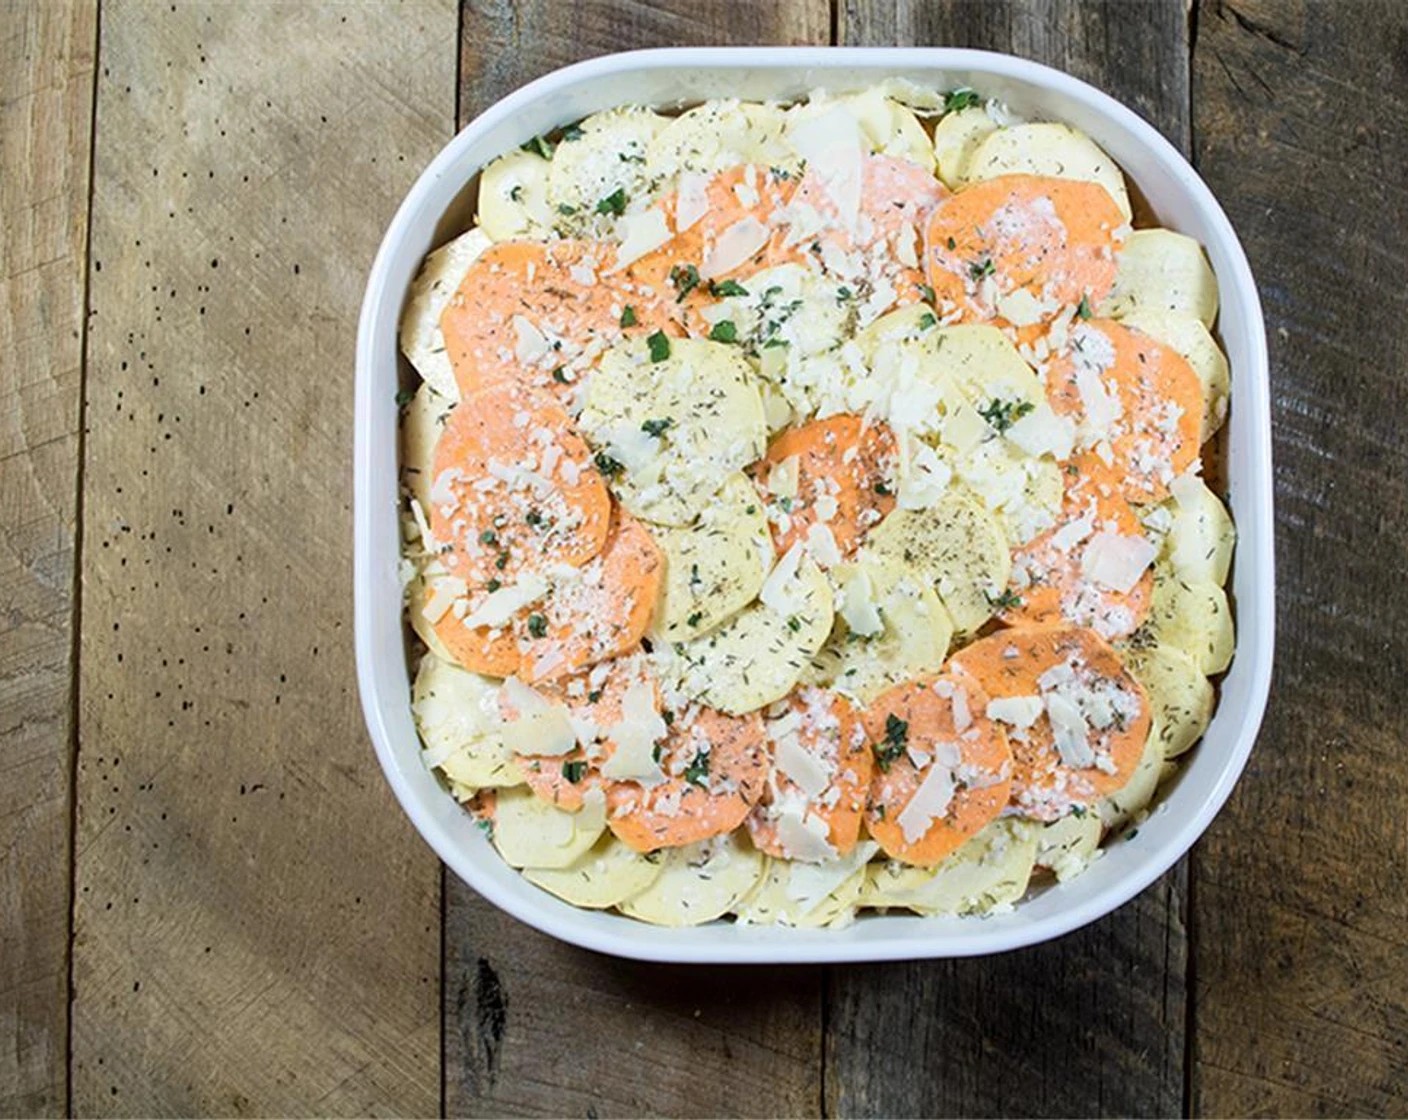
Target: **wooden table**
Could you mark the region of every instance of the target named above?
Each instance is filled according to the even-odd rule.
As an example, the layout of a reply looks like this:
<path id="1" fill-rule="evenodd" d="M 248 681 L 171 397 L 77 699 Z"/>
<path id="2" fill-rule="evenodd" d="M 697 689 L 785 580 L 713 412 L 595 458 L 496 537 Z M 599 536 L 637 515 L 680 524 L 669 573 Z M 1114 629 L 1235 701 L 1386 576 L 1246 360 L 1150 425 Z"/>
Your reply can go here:
<path id="1" fill-rule="evenodd" d="M 0 1113 L 576 1115 L 1317 1114 L 1408 1113 L 1408 521 L 1408 9 L 1397 0 L 1327 3 L 1292 0 L 785 0 L 431 1 L 392 5 L 0 0 L 0 515 Z M 460 123 L 528 78 L 581 57 L 643 45 L 711 43 L 957 44 L 1007 50 L 1062 66 L 1132 104 L 1190 154 L 1232 215 L 1262 284 L 1273 355 L 1280 629 L 1273 702 L 1249 772 L 1192 856 L 1132 904 L 1058 943 L 989 960 L 822 969 L 686 970 L 613 961 L 556 944 L 501 915 L 444 872 L 395 806 L 373 760 L 356 705 L 351 646 L 350 470 L 353 331 L 364 274 L 384 225 L 417 172 Z"/>

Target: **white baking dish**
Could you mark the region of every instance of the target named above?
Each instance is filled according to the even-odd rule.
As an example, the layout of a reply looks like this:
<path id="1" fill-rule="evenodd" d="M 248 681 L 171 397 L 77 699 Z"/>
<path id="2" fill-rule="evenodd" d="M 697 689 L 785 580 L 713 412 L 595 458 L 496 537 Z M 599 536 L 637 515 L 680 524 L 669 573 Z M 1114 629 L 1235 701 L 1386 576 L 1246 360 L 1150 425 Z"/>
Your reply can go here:
<path id="1" fill-rule="evenodd" d="M 1273 649 L 1273 542 L 1267 350 L 1257 291 L 1241 246 L 1221 208 L 1193 169 L 1156 130 L 1124 106 L 1071 76 L 1010 56 L 952 49 L 686 49 L 624 53 L 591 60 L 547 75 L 497 102 L 455 137 L 417 180 L 388 229 L 370 274 L 359 329 L 357 357 L 355 484 L 356 647 L 360 692 L 368 726 L 386 777 L 415 826 L 449 867 L 480 894 L 530 925 L 569 942 L 626 957 L 684 962 L 817 962 L 965 956 L 1003 951 L 1053 938 L 1102 916 L 1153 882 L 1191 846 L 1224 803 L 1253 746 L 1267 696 Z M 409 283 L 426 253 L 468 226 L 473 214 L 477 172 L 488 160 L 533 136 L 624 101 L 666 106 L 716 97 L 789 100 L 820 86 L 835 91 L 863 88 L 894 76 L 942 89 L 966 84 L 1004 100 L 1021 117 L 1065 121 L 1087 132 L 1118 161 L 1159 222 L 1203 243 L 1221 286 L 1220 334 L 1232 368 L 1232 403 L 1227 433 L 1226 490 L 1239 535 L 1232 586 L 1238 629 L 1237 656 L 1221 685 L 1220 705 L 1202 744 L 1189 755 L 1136 839 L 1115 844 L 1080 877 L 1039 891 L 1008 913 L 966 920 L 871 914 L 845 930 L 800 930 L 715 923 L 682 931 L 652 927 L 613 914 L 578 910 L 540 891 L 503 863 L 486 838 L 423 765 L 413 722 L 398 576 L 397 457 L 398 319 Z"/>

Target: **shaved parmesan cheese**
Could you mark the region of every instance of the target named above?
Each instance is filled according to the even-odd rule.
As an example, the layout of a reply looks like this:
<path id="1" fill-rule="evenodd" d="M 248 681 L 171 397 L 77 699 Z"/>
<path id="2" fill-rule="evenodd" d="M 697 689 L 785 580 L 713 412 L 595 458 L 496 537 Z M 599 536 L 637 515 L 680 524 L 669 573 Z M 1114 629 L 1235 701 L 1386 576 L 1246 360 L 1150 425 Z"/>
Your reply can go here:
<path id="1" fill-rule="evenodd" d="M 463 580 L 453 577 L 447 577 L 428 582 L 429 594 L 422 608 L 422 615 L 432 623 L 438 622 L 450 609 L 455 600 L 463 597 L 466 591 L 466 585 Z"/>
<path id="2" fill-rule="evenodd" d="M 551 702 L 516 677 L 505 679 L 503 687 L 504 700 L 517 712 L 515 718 L 503 720 L 502 739 L 515 753 L 524 754 L 561 756 L 577 747 L 577 736 L 565 706 Z"/>
<path id="3" fill-rule="evenodd" d="M 766 245 L 770 235 L 769 229 L 755 218 L 747 217 L 731 225 L 720 234 L 716 242 L 706 249 L 700 270 L 700 276 L 705 279 L 719 277 L 743 265 Z"/>
<path id="4" fill-rule="evenodd" d="M 881 633 L 884 628 L 883 620 L 873 597 L 873 587 L 870 577 L 863 567 L 857 566 L 850 571 L 841 589 L 839 612 L 851 632 L 865 638 Z"/>
<path id="5" fill-rule="evenodd" d="M 1002 722 L 1022 730 L 1030 728 L 1043 713 L 1045 709 L 1043 698 L 1037 695 L 1007 697 L 990 701 L 985 709 L 988 719 Z"/>
<path id="6" fill-rule="evenodd" d="M 777 834 L 782 849 L 790 859 L 812 863 L 818 863 L 834 859 L 838 853 L 829 841 L 829 827 L 822 818 L 814 816 L 803 818 L 797 812 L 787 811 L 780 815 L 777 822 Z"/>
<path id="7" fill-rule="evenodd" d="M 516 337 L 515 356 L 520 363 L 533 364 L 550 351 L 550 342 L 538 327 L 522 315 L 513 315 L 512 322 Z"/>
<path id="8" fill-rule="evenodd" d="M 911 798 L 896 818 L 906 842 L 912 844 L 921 839 L 937 820 L 941 819 L 947 812 L 956 789 L 953 774 L 947 767 L 936 763 L 928 772 Z"/>
<path id="9" fill-rule="evenodd" d="M 1043 401 L 1031 411 L 1014 422 L 1005 433 L 1006 437 L 1019 448 L 1033 456 L 1049 454 L 1058 461 L 1069 458 L 1073 450 L 1075 438 L 1075 423 L 1068 417 L 1059 415 L 1052 410 L 1049 404 Z"/>
<path id="10" fill-rule="evenodd" d="M 1076 371 L 1076 383 L 1085 411 L 1085 427 L 1099 438 L 1109 435 L 1112 424 L 1122 416 L 1123 410 L 1118 397 L 1109 392 L 1102 381 L 1097 368 L 1084 364 Z"/>
<path id="11" fill-rule="evenodd" d="M 961 454 L 971 450 L 983 441 L 989 431 L 987 421 L 970 405 L 964 403 L 949 413 L 942 424 L 941 435 L 942 440 Z"/>
<path id="12" fill-rule="evenodd" d="M 625 215 L 616 223 L 616 232 L 621 238 L 615 265 L 616 270 L 622 269 L 664 244 L 671 236 L 664 212 L 656 207 L 639 213 Z"/>
<path id="13" fill-rule="evenodd" d="M 768 473 L 767 487 L 770 494 L 777 498 L 794 499 L 798 489 L 799 455 L 792 455 L 774 464 Z"/>
<path id="14" fill-rule="evenodd" d="M 1009 293 L 998 295 L 995 302 L 997 312 L 1014 326 L 1019 328 L 1040 323 L 1052 308 L 1045 305 L 1027 288 L 1018 288 Z"/>
<path id="15" fill-rule="evenodd" d="M 1045 697 L 1046 707 L 1054 734 L 1055 744 L 1063 764 L 1078 769 L 1088 768 L 1095 763 L 1095 755 L 1089 744 L 1087 724 L 1076 703 L 1059 692 L 1050 692 Z"/>
<path id="16" fill-rule="evenodd" d="M 834 535 L 829 526 L 821 523 L 814 523 L 808 529 L 806 541 L 808 551 L 817 564 L 824 568 L 833 567 L 841 562 L 842 557 Z"/>
<path id="17" fill-rule="evenodd" d="M 901 476 L 897 503 L 901 509 L 914 510 L 929 508 L 943 496 L 952 478 L 952 469 L 932 448 L 921 443 L 916 445 Z"/>
<path id="18" fill-rule="evenodd" d="M 807 799 L 814 800 L 822 794 L 830 783 L 831 777 L 827 767 L 816 757 L 801 746 L 799 738 L 794 734 L 776 739 L 775 763 L 779 772 L 796 784 Z"/>
<path id="19" fill-rule="evenodd" d="M 482 627 L 501 627 L 523 608 L 537 601 L 548 593 L 548 584 L 540 577 L 527 573 L 515 584 L 502 588 L 487 595 L 477 608 L 462 619 L 464 625 L 472 629 Z"/>
<path id="20" fill-rule="evenodd" d="M 781 614 L 789 614 L 799 606 L 794 585 L 803 552 L 803 543 L 799 541 L 794 543 L 778 561 L 763 583 L 759 593 L 759 599 L 764 605 Z"/>
<path id="21" fill-rule="evenodd" d="M 696 224 L 708 211 L 707 187 L 708 177 L 702 173 L 691 171 L 685 171 L 680 174 L 676 206 L 676 232 L 684 232 Z"/>
<path id="22" fill-rule="evenodd" d="M 654 756 L 656 744 L 666 737 L 669 730 L 656 706 L 654 689 L 645 680 L 637 680 L 628 687 L 622 701 L 622 719 L 608 730 L 608 736 L 616 746 L 613 754 L 601 767 L 602 776 L 617 780 L 634 780 L 654 785 L 665 778 Z"/>
<path id="23" fill-rule="evenodd" d="M 1155 546 L 1141 535 L 1126 536 L 1105 531 L 1095 533 L 1086 545 L 1082 558 L 1082 575 L 1099 588 L 1127 594 L 1140 579 L 1157 554 Z"/>

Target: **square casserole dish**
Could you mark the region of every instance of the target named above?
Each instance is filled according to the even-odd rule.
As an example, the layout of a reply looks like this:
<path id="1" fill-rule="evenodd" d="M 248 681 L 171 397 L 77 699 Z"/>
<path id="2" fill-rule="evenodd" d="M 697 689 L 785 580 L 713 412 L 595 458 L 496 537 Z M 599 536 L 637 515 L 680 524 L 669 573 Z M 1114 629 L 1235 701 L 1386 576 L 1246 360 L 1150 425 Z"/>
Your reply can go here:
<path id="1" fill-rule="evenodd" d="M 1269 687 L 1274 631 L 1272 490 L 1267 349 L 1257 291 L 1242 248 L 1219 204 L 1183 157 L 1149 124 L 1112 98 L 1065 74 L 1012 56 L 956 49 L 680 48 L 615 54 L 571 66 L 533 81 L 492 106 L 452 139 L 414 184 L 382 241 L 368 283 L 358 333 L 355 435 L 355 622 L 358 677 L 365 716 L 384 774 L 416 828 L 446 864 L 480 895 L 527 923 L 564 941 L 628 958 L 695 963 L 797 963 L 957 957 L 1005 951 L 1054 938 L 1106 914 L 1155 881 L 1193 844 L 1228 797 L 1255 741 Z M 1136 842 L 1115 844 L 1080 876 L 1036 890 L 1009 912 L 976 919 L 871 914 L 840 930 L 744 926 L 722 921 L 687 929 L 656 928 L 613 913 L 579 910 L 536 888 L 504 863 L 485 836 L 424 765 L 411 713 L 407 647 L 398 570 L 398 387 L 403 379 L 396 330 L 408 287 L 425 255 L 473 223 L 478 171 L 492 158 L 541 133 L 624 102 L 671 107 L 722 97 L 791 101 L 818 87 L 837 92 L 864 88 L 893 77 L 940 89 L 969 86 L 1003 101 L 1020 117 L 1064 121 L 1087 133 L 1118 162 L 1157 223 L 1189 235 L 1203 244 L 1222 291 L 1218 333 L 1231 365 L 1231 403 L 1222 468 L 1238 538 L 1231 583 L 1239 640 L 1211 726 L 1162 793 Z"/>

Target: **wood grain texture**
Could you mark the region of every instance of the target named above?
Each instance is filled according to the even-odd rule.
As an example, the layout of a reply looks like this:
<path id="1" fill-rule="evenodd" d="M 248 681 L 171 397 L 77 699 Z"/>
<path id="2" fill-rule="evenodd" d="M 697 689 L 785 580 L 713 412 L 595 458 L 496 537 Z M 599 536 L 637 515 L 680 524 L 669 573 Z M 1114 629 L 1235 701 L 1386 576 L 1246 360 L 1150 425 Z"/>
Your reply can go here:
<path id="1" fill-rule="evenodd" d="M 1196 886 L 1195 1109 L 1209 1115 L 1403 1115 L 1408 1113 L 1408 736 L 1408 601 L 1400 574 L 1408 540 L 1407 368 L 1408 162 L 1408 10 L 1392 0 L 1339 6 L 1271 0 L 1202 4 L 1198 15 L 1194 84 L 1196 154 L 1200 169 L 1225 205 L 1259 277 L 1271 348 L 1277 492 L 1278 644 L 1271 707 L 1247 773 L 1204 842 Z"/>
<path id="2" fill-rule="evenodd" d="M 100 37 L 87 422 L 73 1032 L 73 1109 L 82 1115 L 427 1114 L 438 1108 L 439 992 L 438 869 L 381 779 L 357 709 L 352 660 L 350 462 L 355 321 L 366 270 L 395 204 L 453 127 L 456 10 L 448 0 L 410 4 L 104 3 Z"/>
<path id="3" fill-rule="evenodd" d="M 829 1113 L 850 1116 L 1027 1115 L 1175 1115 L 1184 1109 L 1187 866 L 1182 863 L 1155 885 L 1112 915 L 1055 943 L 991 959 L 833 970 L 829 980 L 826 1098 Z M 1062 2 L 863 3 L 847 0 L 841 40 L 855 44 L 906 43 L 990 48 L 1019 53 L 1070 71 L 1134 105 L 1185 149 L 1188 132 L 1187 28 L 1182 3 Z"/>
<path id="4" fill-rule="evenodd" d="M 93 0 L 36 5 L 6 1 L 0 4 L 0 356 L 0 653 L 0 1115 L 58 1115 L 66 1110 L 74 618 L 82 343 L 96 5 Z"/>
<path id="5" fill-rule="evenodd" d="M 819 970 L 765 973 L 756 970 L 674 969 L 618 961 L 558 944 L 507 917 L 447 874 L 445 932 L 445 1109 L 451 1116 L 681 1115 L 685 1116 L 814 1115 L 821 1106 L 821 974 Z M 830 13 L 826 0 L 779 4 L 742 4 L 719 0 L 674 0 L 661 4 L 598 0 L 574 4 L 470 0 L 463 8 L 460 115 L 462 123 L 517 86 L 558 66 L 610 51 L 665 45 L 829 43 Z"/>

